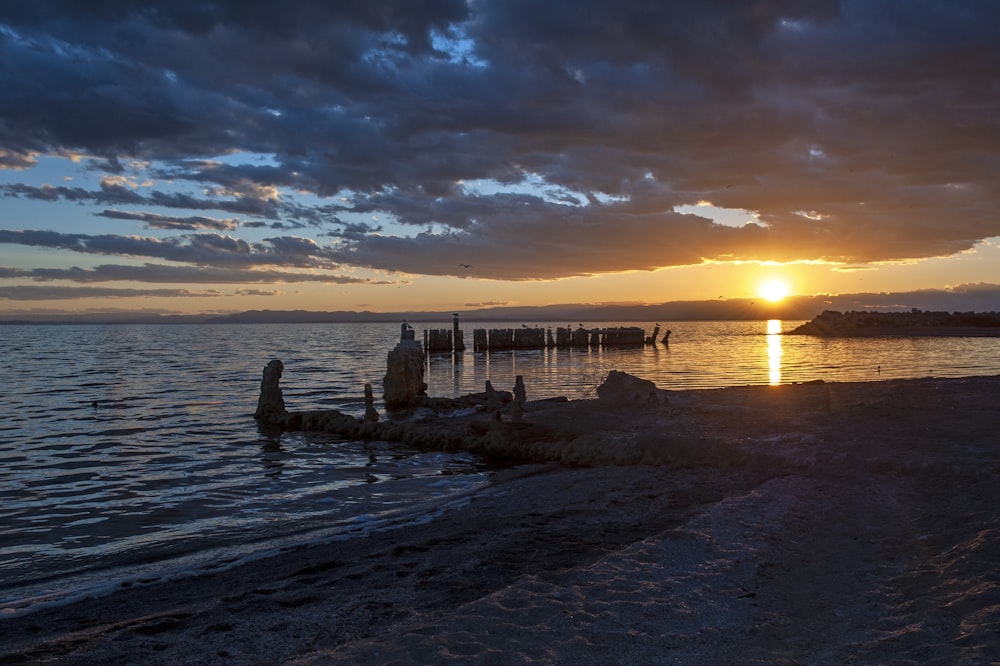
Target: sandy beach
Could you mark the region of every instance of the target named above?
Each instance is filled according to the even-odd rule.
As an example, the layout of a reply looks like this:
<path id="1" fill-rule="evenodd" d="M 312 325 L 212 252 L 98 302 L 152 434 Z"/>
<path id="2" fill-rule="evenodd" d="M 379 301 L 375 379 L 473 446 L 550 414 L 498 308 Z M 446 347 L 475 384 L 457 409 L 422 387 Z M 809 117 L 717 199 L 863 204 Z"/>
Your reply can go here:
<path id="1" fill-rule="evenodd" d="M 1000 376 L 660 392 L 657 403 L 619 404 L 606 400 L 529 403 L 516 436 L 518 452 L 538 461 L 495 470 L 492 484 L 448 505 L 434 519 L 331 544 L 298 549 L 207 576 L 126 588 L 109 596 L 0 620 L 0 664 L 397 664 L 464 663 L 640 664 L 797 663 L 988 664 L 1000 659 Z M 483 415 L 435 428 L 489 429 Z"/>

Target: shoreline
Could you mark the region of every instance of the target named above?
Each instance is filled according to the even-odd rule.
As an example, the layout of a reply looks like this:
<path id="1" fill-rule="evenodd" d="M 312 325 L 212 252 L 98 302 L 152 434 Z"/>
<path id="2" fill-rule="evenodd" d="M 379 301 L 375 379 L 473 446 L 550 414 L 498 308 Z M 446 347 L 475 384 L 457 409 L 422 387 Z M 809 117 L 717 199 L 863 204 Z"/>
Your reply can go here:
<path id="1" fill-rule="evenodd" d="M 541 451 L 561 451 L 560 462 L 496 470 L 491 484 L 429 522 L 296 550 L 205 576 L 119 591 L 109 596 L 0 620 L 0 663 L 188 663 L 205 664 L 442 662 L 657 663 L 916 662 L 981 663 L 1000 658 L 1000 449 L 999 376 L 666 391 L 667 403 L 638 406 L 591 400 L 526 407 L 525 420 L 538 424 Z"/>

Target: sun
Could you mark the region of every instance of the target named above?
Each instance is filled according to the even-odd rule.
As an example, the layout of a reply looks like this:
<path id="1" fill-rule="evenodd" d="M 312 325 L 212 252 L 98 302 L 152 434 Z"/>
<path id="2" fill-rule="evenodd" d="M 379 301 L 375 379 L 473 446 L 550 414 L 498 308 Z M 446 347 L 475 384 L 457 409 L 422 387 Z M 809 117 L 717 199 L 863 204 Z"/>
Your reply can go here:
<path id="1" fill-rule="evenodd" d="M 789 289 L 787 284 L 780 280 L 772 279 L 762 284 L 760 288 L 760 296 L 766 300 L 772 302 L 776 302 L 781 300 L 789 294 Z"/>

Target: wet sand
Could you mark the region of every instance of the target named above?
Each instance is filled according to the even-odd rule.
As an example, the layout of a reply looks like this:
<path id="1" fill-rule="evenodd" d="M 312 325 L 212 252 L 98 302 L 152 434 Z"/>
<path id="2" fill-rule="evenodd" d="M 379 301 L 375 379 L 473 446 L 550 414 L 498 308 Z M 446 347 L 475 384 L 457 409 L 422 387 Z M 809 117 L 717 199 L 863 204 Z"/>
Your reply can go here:
<path id="1" fill-rule="evenodd" d="M 530 404 L 517 437 L 518 450 L 551 461 L 496 471 L 492 485 L 452 504 L 432 521 L 288 553 L 208 576 L 123 590 L 111 596 L 0 620 L 0 663 L 143 664 L 678 663 L 991 663 L 1000 656 L 1000 377 L 734 388 L 667 393 L 668 405 L 624 406 L 601 400 Z"/>

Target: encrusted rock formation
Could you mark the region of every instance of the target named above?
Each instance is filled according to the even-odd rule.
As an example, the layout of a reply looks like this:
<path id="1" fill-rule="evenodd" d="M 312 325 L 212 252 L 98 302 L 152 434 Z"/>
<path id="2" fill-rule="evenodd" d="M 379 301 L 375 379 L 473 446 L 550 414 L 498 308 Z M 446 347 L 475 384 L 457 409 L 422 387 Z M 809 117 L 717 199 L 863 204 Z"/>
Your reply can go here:
<path id="1" fill-rule="evenodd" d="M 334 409 L 286 412 L 280 398 L 279 380 L 282 367 L 281 361 L 272 361 L 265 372 L 258 418 L 261 427 L 289 431 L 310 431 L 334 433 L 348 439 L 396 441 L 420 450 L 465 451 L 498 460 L 545 462 L 555 461 L 590 464 L 595 461 L 612 461 L 616 464 L 659 463 L 669 460 L 669 452 L 650 449 L 641 438 L 624 442 L 601 435 L 606 425 L 616 421 L 619 405 L 658 407 L 665 404 L 667 391 L 657 389 L 653 383 L 619 372 L 612 372 L 598 391 L 600 400 L 571 402 L 562 397 L 524 403 L 523 380 L 515 385 L 517 397 L 508 391 L 496 391 L 489 382 L 486 392 L 451 398 L 417 397 L 413 405 L 433 413 L 396 412 L 379 421 L 356 417 Z M 524 418 L 529 407 L 530 421 Z M 366 389 L 366 403 L 371 399 Z"/>
<path id="2" fill-rule="evenodd" d="M 282 417 L 287 413 L 280 385 L 280 380 L 283 369 L 283 363 L 279 360 L 275 359 L 270 361 L 264 369 L 257 409 L 254 416 L 257 420 L 270 421 Z"/>
<path id="3" fill-rule="evenodd" d="M 413 331 L 407 329 L 405 322 L 401 334 L 401 339 L 394 349 L 388 352 L 386 373 L 383 381 L 384 399 L 387 408 L 394 409 L 416 406 L 426 395 L 427 385 L 424 381 L 424 354 L 421 344 L 413 339 Z"/>
<path id="4" fill-rule="evenodd" d="M 612 370 L 603 384 L 597 388 L 597 395 L 603 401 L 615 404 L 658 404 L 667 402 L 665 392 L 658 389 L 652 381 L 636 377 L 620 371 Z"/>

